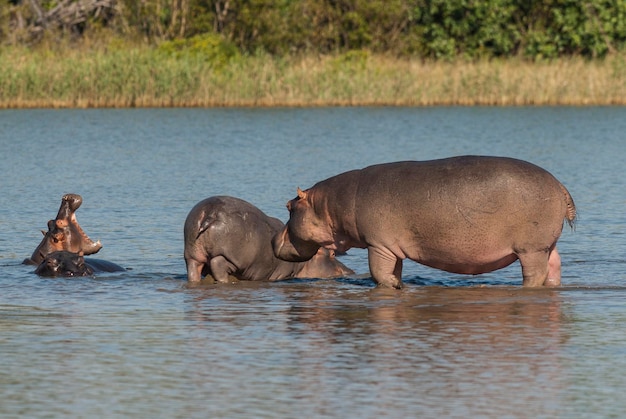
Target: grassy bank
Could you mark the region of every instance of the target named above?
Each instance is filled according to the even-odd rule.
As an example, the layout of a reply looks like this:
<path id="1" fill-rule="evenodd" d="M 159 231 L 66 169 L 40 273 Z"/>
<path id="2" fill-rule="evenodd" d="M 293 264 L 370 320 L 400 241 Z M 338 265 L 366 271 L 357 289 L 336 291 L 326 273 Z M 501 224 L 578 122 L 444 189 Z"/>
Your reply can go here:
<path id="1" fill-rule="evenodd" d="M 0 50 L 0 108 L 63 107 L 263 106 L 382 105 L 426 106 L 433 105 L 626 105 L 626 55 L 615 55 L 601 61 L 574 59 L 535 63 L 519 60 L 464 62 L 431 62 L 401 60 L 359 52 L 330 57 L 273 58 L 269 56 L 241 57 L 208 61 L 201 55 L 168 54 L 144 46 L 118 49 L 65 49 L 61 52 L 46 50 L 31 51 L 24 48 L 4 48 Z"/>

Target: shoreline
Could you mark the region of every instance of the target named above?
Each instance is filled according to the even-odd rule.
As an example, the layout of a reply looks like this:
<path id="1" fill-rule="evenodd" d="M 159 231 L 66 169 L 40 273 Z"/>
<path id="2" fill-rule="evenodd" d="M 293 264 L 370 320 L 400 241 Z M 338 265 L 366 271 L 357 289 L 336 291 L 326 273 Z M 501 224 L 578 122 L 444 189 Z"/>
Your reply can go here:
<path id="1" fill-rule="evenodd" d="M 221 104 L 177 104 L 173 105 L 163 104 L 122 105 L 118 104 L 114 105 L 76 105 L 68 103 L 59 104 L 55 103 L 8 105 L 0 103 L 0 111 L 17 110 L 31 110 L 44 109 L 53 110 L 74 109 L 79 110 L 112 109 L 277 109 L 281 108 L 286 109 L 347 108 L 351 107 L 358 108 L 411 108 L 464 107 L 490 107 L 513 108 L 534 107 L 538 108 L 563 107 L 626 107 L 626 100 L 616 103 L 601 102 L 593 103 L 588 102 L 582 103 L 514 103 L 434 103 L 422 104 L 382 103 L 320 103 L 310 104 L 274 103 L 270 104 L 260 103 L 251 104 L 247 103 Z"/>

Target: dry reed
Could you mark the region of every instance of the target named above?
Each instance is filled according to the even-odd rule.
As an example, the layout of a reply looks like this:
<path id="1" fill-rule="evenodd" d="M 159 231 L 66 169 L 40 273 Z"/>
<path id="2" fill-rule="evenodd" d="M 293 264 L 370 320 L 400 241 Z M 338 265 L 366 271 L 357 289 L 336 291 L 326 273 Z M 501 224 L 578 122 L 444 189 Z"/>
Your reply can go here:
<path id="1" fill-rule="evenodd" d="M 614 55 L 600 61 L 588 61 L 577 58 L 535 63 L 517 59 L 470 62 L 451 62 L 398 59 L 361 53 L 324 57 L 274 58 L 267 56 L 240 57 L 215 64 L 198 57 L 172 57 L 146 47 L 114 49 L 43 51 L 30 51 L 23 48 L 6 48 L 0 51 L 0 108 L 67 107 L 200 107 L 223 106 L 331 106 L 354 105 L 427 106 L 436 105 L 626 105 L 626 54 Z"/>

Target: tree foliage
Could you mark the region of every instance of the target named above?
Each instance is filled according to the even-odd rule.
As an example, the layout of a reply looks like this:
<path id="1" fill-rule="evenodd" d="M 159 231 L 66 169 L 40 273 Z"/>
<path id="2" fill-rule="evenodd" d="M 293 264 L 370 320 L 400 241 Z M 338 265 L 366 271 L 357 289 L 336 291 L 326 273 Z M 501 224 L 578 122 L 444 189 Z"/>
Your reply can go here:
<path id="1" fill-rule="evenodd" d="M 44 31 L 81 36 L 92 29 L 105 27 L 119 36 L 142 39 L 154 43 L 189 39 L 220 40 L 227 50 L 233 46 L 241 53 L 261 52 L 278 55 L 298 53 L 325 53 L 365 50 L 402 56 L 449 59 L 461 56 L 470 58 L 520 56 L 538 59 L 566 56 L 602 57 L 614 51 L 623 49 L 626 42 L 626 0 L 140 0 L 0 0 L 0 39 L 4 42 L 31 42 Z M 63 20 L 62 16 L 75 16 L 81 10 L 80 18 Z"/>

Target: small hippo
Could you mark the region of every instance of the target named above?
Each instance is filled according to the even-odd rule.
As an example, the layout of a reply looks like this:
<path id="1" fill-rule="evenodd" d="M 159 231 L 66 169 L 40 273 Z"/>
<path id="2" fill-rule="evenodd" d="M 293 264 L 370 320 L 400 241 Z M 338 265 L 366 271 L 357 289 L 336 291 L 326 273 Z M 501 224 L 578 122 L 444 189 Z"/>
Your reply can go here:
<path id="1" fill-rule="evenodd" d="M 274 257 L 271 240 L 274 235 L 284 227 L 280 220 L 268 216 L 254 206 L 244 200 L 227 196 L 214 196 L 201 201 L 192 208 L 186 219 L 184 227 L 184 254 L 189 282 L 199 282 L 202 276 L 210 274 L 219 282 L 228 282 L 229 274 L 240 280 L 264 280 L 275 281 L 290 278 L 327 278 L 353 274 L 354 272 L 335 259 L 334 253 L 324 249 L 311 255 L 307 262 L 287 262 Z"/>
<path id="2" fill-rule="evenodd" d="M 94 242 L 86 235 L 76 220 L 75 211 L 82 205 L 82 196 L 75 194 L 67 194 L 62 197 L 62 201 L 56 219 L 48 221 L 48 232 L 42 231 L 44 237 L 33 253 L 31 257 L 24 260 L 23 264 L 32 264 L 37 265 L 41 263 L 48 254 L 57 251 L 67 251 L 75 253 L 81 252 L 85 255 L 93 254 L 98 252 L 102 248 L 102 244 L 98 241 Z"/>
<path id="3" fill-rule="evenodd" d="M 71 277 L 90 276 L 97 272 L 109 272 L 124 271 L 123 267 L 107 261 L 96 259 L 85 259 L 82 252 L 76 253 L 65 251 L 55 251 L 45 256 L 42 261 L 35 270 L 36 274 L 46 277 Z"/>
<path id="4" fill-rule="evenodd" d="M 367 248 L 371 276 L 378 285 L 402 289 L 402 260 L 407 258 L 431 267 L 459 274 L 480 274 L 500 269 L 519 259 L 522 269 L 523 285 L 529 287 L 561 285 L 561 262 L 556 246 L 565 219 L 572 227 L 576 214 L 575 205 L 567 189 L 547 171 L 528 162 L 504 157 L 462 156 L 432 161 L 409 161 L 381 164 L 347 172 L 322 181 L 305 191 L 298 189 L 297 197 L 286 204 L 291 216 L 285 227 L 272 239 L 275 256 L 288 261 L 304 261 L 314 256 L 320 247 L 342 251 L 352 247 Z"/>

